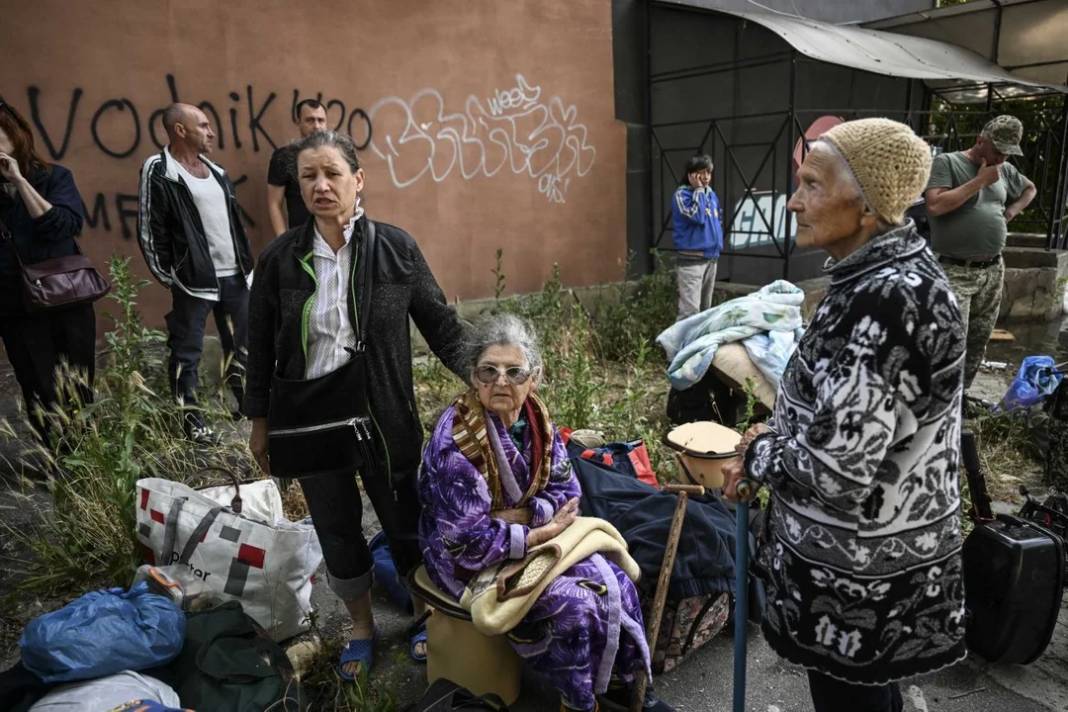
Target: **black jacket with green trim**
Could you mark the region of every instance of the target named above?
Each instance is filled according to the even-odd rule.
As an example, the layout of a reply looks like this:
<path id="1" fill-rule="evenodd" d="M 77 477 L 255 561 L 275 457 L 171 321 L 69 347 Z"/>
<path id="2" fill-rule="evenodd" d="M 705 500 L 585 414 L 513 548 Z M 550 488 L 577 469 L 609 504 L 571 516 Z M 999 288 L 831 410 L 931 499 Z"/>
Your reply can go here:
<path id="1" fill-rule="evenodd" d="M 375 221 L 375 254 L 367 255 L 367 217 L 359 218 L 352 238 L 357 246 L 351 257 L 358 264 L 370 264 L 373 269 L 370 315 L 365 334 L 368 363 L 368 388 L 372 415 L 385 440 L 389 462 L 395 480 L 415 473 L 421 452 L 422 434 L 413 388 L 409 315 L 434 353 L 452 371 L 460 376 L 466 327 L 448 303 L 414 239 L 398 227 Z M 314 220 L 282 234 L 263 251 L 256 266 L 250 297 L 247 378 L 243 412 L 251 418 L 268 416 L 272 374 L 288 379 L 304 379 L 306 366 L 303 309 L 315 292 L 315 281 L 301 261 L 309 262 L 314 238 Z M 354 305 L 349 299 L 349 318 L 356 332 Z M 364 298 L 363 290 L 357 285 L 358 299 Z"/>

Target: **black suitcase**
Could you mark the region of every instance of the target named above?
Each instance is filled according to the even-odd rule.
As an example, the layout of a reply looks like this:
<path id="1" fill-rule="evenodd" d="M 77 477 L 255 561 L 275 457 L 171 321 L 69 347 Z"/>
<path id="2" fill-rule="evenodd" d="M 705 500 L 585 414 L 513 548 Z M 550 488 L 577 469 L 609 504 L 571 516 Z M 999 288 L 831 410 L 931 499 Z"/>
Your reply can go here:
<path id="1" fill-rule="evenodd" d="M 977 522 L 964 542 L 962 552 L 967 616 L 966 639 L 969 650 L 992 662 L 1027 664 L 1038 658 L 1049 644 L 1061 607 L 1065 571 L 1064 544 L 1056 534 L 1030 521 L 1010 515 L 991 516 L 990 505 L 973 435 L 965 431 L 962 436 L 961 452 L 968 478 L 973 505 L 972 518 Z"/>
<path id="2" fill-rule="evenodd" d="M 1010 515 L 998 515 L 994 521 L 977 523 L 963 544 L 963 562 L 966 605 L 969 615 L 966 630 L 967 645 L 971 651 L 992 662 L 1027 664 L 1038 658 L 1049 644 L 1061 606 L 1065 562 L 1062 542 L 1055 534 L 1029 521 Z"/>

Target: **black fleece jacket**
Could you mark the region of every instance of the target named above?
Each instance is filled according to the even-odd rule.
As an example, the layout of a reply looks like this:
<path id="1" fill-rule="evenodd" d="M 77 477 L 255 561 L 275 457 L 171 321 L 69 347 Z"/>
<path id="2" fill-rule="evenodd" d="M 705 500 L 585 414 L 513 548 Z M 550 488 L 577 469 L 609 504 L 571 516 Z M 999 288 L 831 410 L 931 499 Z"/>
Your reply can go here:
<path id="1" fill-rule="evenodd" d="M 37 168 L 28 174 L 29 182 L 53 207 L 37 218 L 31 217 L 20 197 L 8 186 L 0 186 L 0 219 L 7 227 L 23 262 L 30 265 L 51 258 L 73 255 L 79 252 L 74 240 L 81 232 L 84 220 L 82 200 L 70 171 L 61 165 L 56 164 L 43 168 Z M 23 307 L 16 261 L 10 244 L 0 244 L 0 311 L 21 311 Z"/>
<path id="2" fill-rule="evenodd" d="M 374 274 L 366 339 L 369 371 L 369 397 L 373 417 L 383 435 L 394 485 L 415 473 L 421 453 L 422 433 L 412 383 L 409 315 L 433 351 L 447 367 L 462 378 L 462 349 L 467 330 L 454 309 L 449 306 L 414 239 L 398 227 L 375 221 L 375 255 L 367 255 L 367 219 L 360 217 L 352 238 L 357 246 L 352 255 L 362 265 L 373 264 Z M 265 249 L 257 262 L 250 296 L 247 377 L 244 412 L 250 418 L 268 416 L 272 375 L 276 373 L 287 379 L 304 379 L 306 361 L 302 341 L 302 316 L 304 305 L 315 292 L 315 282 L 300 263 L 311 251 L 314 238 L 314 221 L 282 234 Z M 356 324 L 350 298 L 350 323 Z M 358 299 L 363 297 L 363 290 L 357 285 Z"/>

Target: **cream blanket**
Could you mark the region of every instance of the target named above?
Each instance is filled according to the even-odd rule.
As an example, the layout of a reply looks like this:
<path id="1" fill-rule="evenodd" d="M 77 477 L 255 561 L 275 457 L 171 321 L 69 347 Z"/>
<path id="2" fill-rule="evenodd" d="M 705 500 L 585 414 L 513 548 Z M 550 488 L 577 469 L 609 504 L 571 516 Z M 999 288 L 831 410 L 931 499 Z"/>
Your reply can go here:
<path id="1" fill-rule="evenodd" d="M 598 552 L 618 565 L 632 581 L 637 582 L 640 576 L 639 567 L 627 551 L 626 543 L 617 530 L 607 521 L 592 517 L 578 517 L 566 530 L 552 540 L 532 548 L 522 560 L 506 562 L 483 570 L 466 587 L 460 600 L 461 606 L 470 612 L 476 629 L 487 635 L 505 634 L 519 623 L 549 584 L 571 566 Z"/>

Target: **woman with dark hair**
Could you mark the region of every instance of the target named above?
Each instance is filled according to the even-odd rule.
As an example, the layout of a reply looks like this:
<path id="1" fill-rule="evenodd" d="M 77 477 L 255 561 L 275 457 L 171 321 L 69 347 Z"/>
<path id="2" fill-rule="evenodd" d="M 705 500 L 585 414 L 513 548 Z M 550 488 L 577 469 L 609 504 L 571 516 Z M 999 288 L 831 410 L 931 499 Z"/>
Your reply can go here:
<path id="1" fill-rule="evenodd" d="M 48 163 L 37 153 L 29 124 L 0 98 L 0 335 L 20 386 L 31 423 L 43 438 L 47 432 L 41 412 L 50 409 L 58 402 L 56 369 L 63 361 L 80 374 L 80 398 L 91 399 L 95 349 L 95 316 L 91 302 L 31 313 L 23 299 L 17 256 L 26 265 L 52 258 L 72 255 L 78 252 L 75 240 L 83 226 L 83 204 L 71 172 L 63 166 Z"/>
<path id="2" fill-rule="evenodd" d="M 435 354 L 454 372 L 460 374 L 464 326 L 446 300 L 413 238 L 398 227 L 367 219 L 359 199 L 365 179 L 351 138 L 334 132 L 316 132 L 296 144 L 297 172 L 303 200 L 313 219 L 276 237 L 259 258 L 251 288 L 245 414 L 253 421 L 249 448 L 264 472 L 299 478 L 324 555 L 331 590 L 344 602 L 352 618 L 352 639 L 340 655 L 339 674 L 347 681 L 370 669 L 373 655 L 374 627 L 370 591 L 374 561 L 361 528 L 361 498 L 354 477 L 357 470 L 386 537 L 399 574 L 403 577 L 421 561 L 417 532 L 419 504 L 415 488 L 422 438 L 412 381 L 409 315 Z M 413 631 L 409 654 L 425 661 L 425 629 Z M 317 424 L 295 424 L 295 411 L 334 415 Z M 353 438 L 359 442 L 350 459 L 347 448 Z M 321 446 L 300 444 L 318 436 Z"/>
<path id="3" fill-rule="evenodd" d="M 674 193 L 672 205 L 673 223 L 673 242 L 676 253 L 676 270 L 678 290 L 678 321 L 711 307 L 718 258 L 723 246 L 723 233 L 718 198 L 710 186 L 713 174 L 713 161 L 708 155 L 697 155 L 688 159 L 684 171 L 684 178 Z"/>

